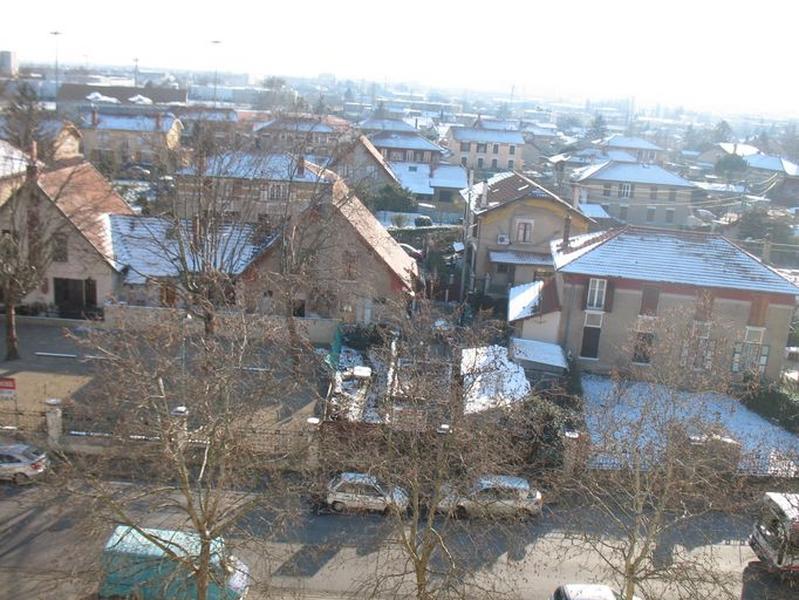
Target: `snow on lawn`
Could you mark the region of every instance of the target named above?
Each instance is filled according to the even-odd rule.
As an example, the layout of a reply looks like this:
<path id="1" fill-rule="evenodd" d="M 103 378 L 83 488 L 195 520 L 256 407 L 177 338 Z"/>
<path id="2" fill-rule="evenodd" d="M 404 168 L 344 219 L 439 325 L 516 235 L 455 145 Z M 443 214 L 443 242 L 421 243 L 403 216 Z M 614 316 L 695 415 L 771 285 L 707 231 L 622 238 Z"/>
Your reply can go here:
<path id="1" fill-rule="evenodd" d="M 715 393 L 697 393 L 671 390 L 665 386 L 643 382 L 627 382 L 620 386 L 608 377 L 584 374 L 582 378 L 587 426 L 593 443 L 598 444 L 602 439 L 602 432 L 615 431 L 614 437 L 619 441 L 640 422 L 653 422 L 677 419 L 689 426 L 701 422 L 721 429 L 721 434 L 737 441 L 741 446 L 743 457 L 739 466 L 740 470 L 756 475 L 779 474 L 799 474 L 799 437 L 768 421 L 742 405 L 738 400 L 726 395 Z M 652 431 L 634 438 L 641 444 L 652 443 L 658 435 L 652 425 Z M 608 429 L 612 422 L 614 429 Z"/>

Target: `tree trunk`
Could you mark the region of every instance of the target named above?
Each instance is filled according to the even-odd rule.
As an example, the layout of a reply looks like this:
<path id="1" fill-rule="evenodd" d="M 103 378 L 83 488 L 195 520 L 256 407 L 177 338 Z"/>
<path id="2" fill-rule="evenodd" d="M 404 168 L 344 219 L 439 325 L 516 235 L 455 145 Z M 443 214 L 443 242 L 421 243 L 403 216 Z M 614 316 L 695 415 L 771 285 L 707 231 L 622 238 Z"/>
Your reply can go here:
<path id="1" fill-rule="evenodd" d="M 20 359 L 16 326 L 16 318 L 14 302 L 6 301 L 6 315 L 5 319 L 6 333 L 6 355 L 5 360 L 9 361 Z"/>
<path id="2" fill-rule="evenodd" d="M 428 600 L 430 596 L 427 587 L 427 566 L 426 561 L 422 562 L 418 562 L 415 566 L 416 584 L 416 600 Z"/>
<path id="3" fill-rule="evenodd" d="M 207 600 L 211 568 L 211 540 L 207 538 L 201 533 L 199 564 L 195 576 L 195 580 L 197 595 L 197 600 Z"/>
<path id="4" fill-rule="evenodd" d="M 216 326 L 216 322 L 215 315 L 212 309 L 204 312 L 203 318 L 204 324 L 204 331 L 206 336 L 212 336 L 215 332 Z"/>

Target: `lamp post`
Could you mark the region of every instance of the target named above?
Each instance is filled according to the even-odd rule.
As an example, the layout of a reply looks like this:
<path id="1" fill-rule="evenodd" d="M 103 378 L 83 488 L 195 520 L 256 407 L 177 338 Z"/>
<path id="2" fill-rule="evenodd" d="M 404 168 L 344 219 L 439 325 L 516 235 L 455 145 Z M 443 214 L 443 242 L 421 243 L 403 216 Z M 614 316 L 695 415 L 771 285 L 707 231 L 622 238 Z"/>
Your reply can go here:
<path id="1" fill-rule="evenodd" d="M 217 99 L 218 72 L 218 52 L 214 52 L 214 71 L 213 94 L 213 103 L 216 107 Z M 216 49 L 222 43 L 221 40 L 212 40 L 211 43 Z"/>
<path id="2" fill-rule="evenodd" d="M 57 97 L 59 86 L 59 68 L 58 45 L 58 37 L 64 33 L 57 30 L 49 32 L 49 34 L 54 37 L 55 43 L 55 96 L 57 101 Z"/>

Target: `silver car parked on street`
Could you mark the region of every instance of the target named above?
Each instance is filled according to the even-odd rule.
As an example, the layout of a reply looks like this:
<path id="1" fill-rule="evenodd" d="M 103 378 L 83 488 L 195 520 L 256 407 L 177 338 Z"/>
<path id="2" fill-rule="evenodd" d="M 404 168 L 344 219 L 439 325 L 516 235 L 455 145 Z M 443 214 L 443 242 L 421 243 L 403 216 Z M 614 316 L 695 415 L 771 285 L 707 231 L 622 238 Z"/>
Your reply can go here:
<path id="1" fill-rule="evenodd" d="M 10 480 L 19 485 L 29 483 L 44 474 L 49 466 L 49 460 L 44 452 L 36 447 L 20 443 L 0 444 L 0 479 Z"/>
<path id="2" fill-rule="evenodd" d="M 404 489 L 385 485 L 372 475 L 354 472 L 344 472 L 333 478 L 328 484 L 326 492 L 325 503 L 336 512 L 341 512 L 348 510 L 374 511 L 388 513 L 393 509 L 403 514 L 408 508 L 408 496 Z"/>
<path id="3" fill-rule="evenodd" d="M 542 497 L 540 492 L 532 488 L 527 480 L 523 478 L 503 475 L 488 475 L 480 477 L 465 493 L 448 489 L 437 507 L 438 511 L 447 513 L 460 518 L 475 517 L 527 517 L 540 515 L 542 511 Z"/>

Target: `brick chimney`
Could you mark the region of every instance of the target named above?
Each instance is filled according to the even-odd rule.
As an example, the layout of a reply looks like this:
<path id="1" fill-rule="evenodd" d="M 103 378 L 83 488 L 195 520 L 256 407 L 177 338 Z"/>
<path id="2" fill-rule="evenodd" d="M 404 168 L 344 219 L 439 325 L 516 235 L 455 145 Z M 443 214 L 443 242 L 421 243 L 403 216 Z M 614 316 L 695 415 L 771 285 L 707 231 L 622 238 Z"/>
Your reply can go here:
<path id="1" fill-rule="evenodd" d="M 570 237 L 571 217 L 568 212 L 564 220 L 563 234 L 562 245 L 562 249 L 565 250 L 569 248 L 570 242 Z"/>
<path id="2" fill-rule="evenodd" d="M 38 177 L 39 171 L 37 155 L 37 142 L 33 140 L 30 147 L 30 160 L 26 168 L 26 175 L 27 179 L 31 181 L 35 181 Z"/>

